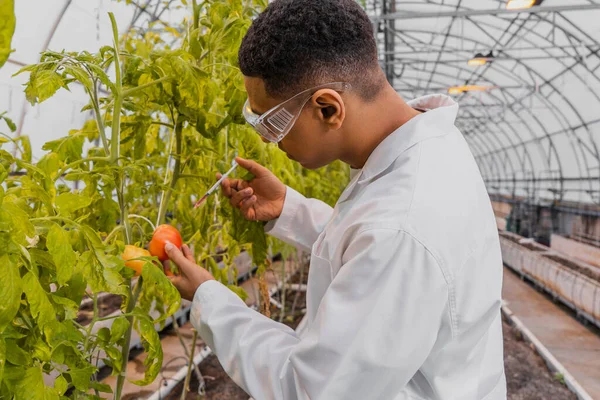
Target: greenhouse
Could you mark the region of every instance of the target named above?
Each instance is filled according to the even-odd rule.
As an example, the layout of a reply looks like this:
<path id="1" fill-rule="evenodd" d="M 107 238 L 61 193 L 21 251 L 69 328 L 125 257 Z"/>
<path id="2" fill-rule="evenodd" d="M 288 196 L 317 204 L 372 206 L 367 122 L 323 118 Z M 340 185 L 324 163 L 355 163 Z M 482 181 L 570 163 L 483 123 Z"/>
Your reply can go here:
<path id="1" fill-rule="evenodd" d="M 600 22 L 600 0 L 0 0 L 0 269 L 0 399 L 418 399 L 437 400 L 600 399 Z"/>

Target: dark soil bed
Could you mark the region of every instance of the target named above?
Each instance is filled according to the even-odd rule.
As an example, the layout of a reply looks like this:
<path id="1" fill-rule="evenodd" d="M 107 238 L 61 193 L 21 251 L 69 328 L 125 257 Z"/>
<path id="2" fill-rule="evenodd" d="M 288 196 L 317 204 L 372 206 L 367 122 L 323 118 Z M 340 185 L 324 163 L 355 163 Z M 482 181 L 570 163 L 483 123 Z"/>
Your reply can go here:
<path id="1" fill-rule="evenodd" d="M 565 266 L 588 277 L 593 280 L 600 282 L 600 269 L 592 267 L 588 267 L 584 266 L 562 257 L 557 255 L 544 255 L 544 257 L 548 258 Z"/>
<path id="2" fill-rule="evenodd" d="M 503 320 L 505 372 L 507 380 L 508 400 L 576 400 L 577 396 L 561 383 L 561 377 L 551 375 L 544 361 L 523 338 L 518 330 Z"/>
<path id="3" fill-rule="evenodd" d="M 101 297 L 98 301 L 98 305 L 99 317 L 103 317 L 107 316 L 120 309 L 122 301 L 122 296 L 118 295 L 109 295 Z M 84 306 L 80 307 L 77 317 L 76 322 L 84 326 L 90 323 L 93 317 L 93 303 L 89 303 Z"/>

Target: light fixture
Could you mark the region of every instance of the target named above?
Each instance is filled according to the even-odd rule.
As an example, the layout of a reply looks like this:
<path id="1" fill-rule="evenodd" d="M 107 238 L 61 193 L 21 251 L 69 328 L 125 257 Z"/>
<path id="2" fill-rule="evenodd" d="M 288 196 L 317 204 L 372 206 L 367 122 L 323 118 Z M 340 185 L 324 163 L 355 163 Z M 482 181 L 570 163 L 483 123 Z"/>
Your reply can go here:
<path id="1" fill-rule="evenodd" d="M 457 86 L 451 87 L 448 89 L 448 93 L 452 95 L 457 95 L 461 94 L 465 92 L 476 91 L 485 91 L 496 88 L 492 86 L 470 85 L 465 85 L 461 86 Z"/>
<path id="2" fill-rule="evenodd" d="M 473 58 L 468 61 L 468 65 L 471 66 L 481 66 L 493 61 L 495 57 L 494 58 L 493 52 L 490 51 L 487 55 L 483 55 L 482 53 L 477 53 Z"/>
<path id="3" fill-rule="evenodd" d="M 508 0 L 506 7 L 509 10 L 515 10 L 526 9 L 531 8 L 531 7 L 540 5 L 544 0 Z"/>

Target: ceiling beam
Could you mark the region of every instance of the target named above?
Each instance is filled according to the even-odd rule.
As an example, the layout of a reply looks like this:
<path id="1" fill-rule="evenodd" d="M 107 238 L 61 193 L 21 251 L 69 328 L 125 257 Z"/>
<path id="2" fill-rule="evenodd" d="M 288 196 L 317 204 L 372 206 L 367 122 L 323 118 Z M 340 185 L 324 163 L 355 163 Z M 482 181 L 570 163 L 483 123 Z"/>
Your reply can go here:
<path id="1" fill-rule="evenodd" d="M 580 4 L 578 5 L 548 6 L 537 6 L 526 9 L 516 10 L 509 10 L 505 8 L 491 9 L 462 9 L 449 11 L 435 12 L 415 12 L 407 11 L 392 13 L 376 16 L 372 20 L 376 22 L 382 20 L 412 19 L 423 18 L 458 17 L 464 17 L 490 15 L 498 16 L 499 15 L 512 15 L 521 13 L 524 14 L 551 12 L 582 11 L 600 10 L 600 4 Z"/>

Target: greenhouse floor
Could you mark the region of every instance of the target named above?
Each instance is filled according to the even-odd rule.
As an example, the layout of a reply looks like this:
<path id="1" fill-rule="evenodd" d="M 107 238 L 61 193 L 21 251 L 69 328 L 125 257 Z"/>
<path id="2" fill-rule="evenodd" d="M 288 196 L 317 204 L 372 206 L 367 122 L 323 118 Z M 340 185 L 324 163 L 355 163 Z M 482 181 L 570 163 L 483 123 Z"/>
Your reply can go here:
<path id="1" fill-rule="evenodd" d="M 503 297 L 508 307 L 543 344 L 589 394 L 593 399 L 600 399 L 600 335 L 586 327 L 561 307 L 520 279 L 521 277 L 505 267 L 504 272 Z"/>

